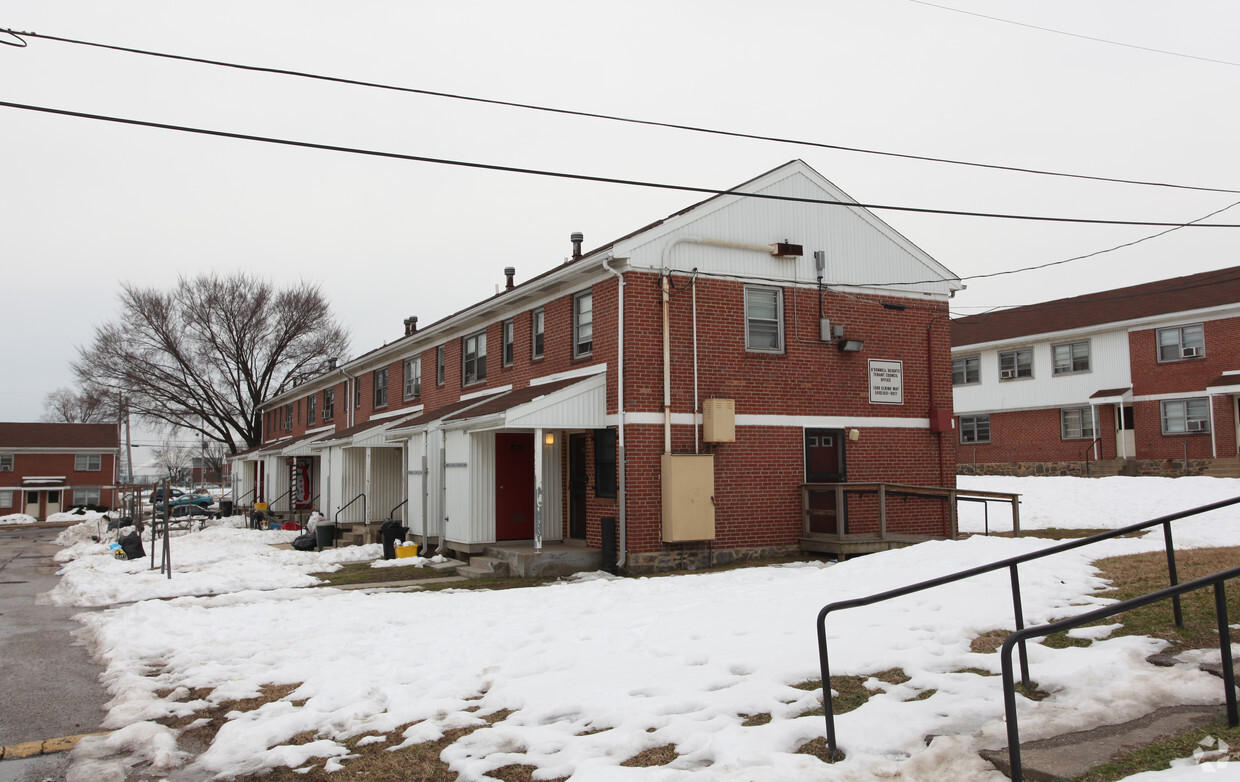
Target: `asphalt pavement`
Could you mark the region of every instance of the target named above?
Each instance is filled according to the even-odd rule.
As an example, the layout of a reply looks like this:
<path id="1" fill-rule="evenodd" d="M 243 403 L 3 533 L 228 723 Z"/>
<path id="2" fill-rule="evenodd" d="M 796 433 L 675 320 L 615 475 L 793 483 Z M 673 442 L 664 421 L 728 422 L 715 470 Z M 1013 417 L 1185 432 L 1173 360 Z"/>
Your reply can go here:
<path id="1" fill-rule="evenodd" d="M 42 742 L 46 753 L 0 760 L 0 782 L 39 782 L 63 779 L 69 753 L 52 749 L 70 742 L 51 742 L 47 740 L 96 732 L 105 714 L 103 710 L 107 697 L 98 679 L 102 669 L 79 642 L 80 624 L 71 618 L 86 609 L 37 604 L 36 596 L 55 587 L 57 566 L 52 557 L 59 548 L 51 542 L 63 527 L 16 528 L 0 526 L 0 747 L 30 746 L 30 742 Z"/>

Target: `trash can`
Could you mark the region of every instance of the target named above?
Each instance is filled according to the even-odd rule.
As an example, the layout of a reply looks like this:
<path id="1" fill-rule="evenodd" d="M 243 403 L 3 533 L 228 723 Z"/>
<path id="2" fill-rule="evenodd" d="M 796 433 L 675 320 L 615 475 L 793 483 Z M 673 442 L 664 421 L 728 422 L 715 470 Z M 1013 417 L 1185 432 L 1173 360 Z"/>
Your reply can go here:
<path id="1" fill-rule="evenodd" d="M 320 521 L 316 524 L 315 531 L 317 546 L 320 551 L 324 548 L 334 545 L 335 530 L 335 526 L 334 522 Z"/>
<path id="2" fill-rule="evenodd" d="M 221 517 L 231 517 L 233 514 L 234 504 L 232 500 L 220 500 L 219 505 L 219 512 Z"/>
<path id="3" fill-rule="evenodd" d="M 404 541 L 404 536 L 409 532 L 408 527 L 403 526 L 399 520 L 387 519 L 381 524 L 380 528 L 383 550 L 383 560 L 390 560 L 396 558 L 395 543 Z"/>

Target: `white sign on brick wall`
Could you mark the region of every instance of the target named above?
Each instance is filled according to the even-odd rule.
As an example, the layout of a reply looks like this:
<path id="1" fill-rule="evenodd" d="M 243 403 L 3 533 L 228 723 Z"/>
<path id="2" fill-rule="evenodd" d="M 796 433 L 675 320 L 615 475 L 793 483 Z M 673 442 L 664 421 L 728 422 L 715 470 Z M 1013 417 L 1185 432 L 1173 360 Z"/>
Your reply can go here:
<path id="1" fill-rule="evenodd" d="M 877 404 L 903 404 L 903 362 L 896 360 L 876 360 L 872 359 L 868 361 L 869 373 L 869 402 Z"/>

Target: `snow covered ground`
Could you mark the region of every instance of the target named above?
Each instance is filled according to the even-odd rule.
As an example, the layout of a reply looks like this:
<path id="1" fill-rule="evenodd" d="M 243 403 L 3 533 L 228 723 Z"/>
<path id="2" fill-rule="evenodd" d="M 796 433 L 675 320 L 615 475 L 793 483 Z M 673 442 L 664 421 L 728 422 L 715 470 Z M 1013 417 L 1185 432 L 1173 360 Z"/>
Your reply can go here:
<path id="1" fill-rule="evenodd" d="M 376 545 L 319 553 L 281 551 L 267 546 L 294 533 L 250 531 L 223 524 L 172 540 L 173 578 L 148 572 L 149 560 L 117 561 L 73 528 L 64 534 L 64 577 L 47 599 L 79 606 L 129 603 L 79 616 L 106 668 L 103 679 L 113 697 L 106 725 L 117 732 L 80 743 L 69 780 L 105 779 L 137 760 L 148 760 L 177 779 L 224 778 L 280 766 L 348 766 L 341 738 L 388 733 L 405 724 L 404 743 L 417 744 L 505 709 L 513 713 L 453 743 L 442 756 L 467 781 L 512 762 L 539 766 L 539 776 L 594 780 L 867 780 L 877 778 L 1003 780 L 976 751 L 1006 744 L 999 680 L 964 669 L 998 670 L 998 655 L 971 653 L 969 640 L 985 630 L 1013 627 L 1005 573 L 895 600 L 881 609 L 841 611 L 828 624 L 833 673 L 868 675 L 899 666 L 910 678 L 836 720 L 846 760 L 829 767 L 795 750 L 823 733 L 823 718 L 798 715 L 818 706 L 819 694 L 791 686 L 818 677 L 814 622 L 819 607 L 1052 545 L 1049 540 L 984 537 L 925 544 L 836 564 L 809 563 L 675 577 L 616 579 L 600 573 L 532 589 L 395 593 L 295 589 L 335 561 L 378 557 Z M 1099 639 L 1090 648 L 1030 648 L 1034 677 L 1052 697 L 1020 704 L 1023 740 L 1138 716 L 1161 704 L 1222 702 L 1220 681 L 1191 667 L 1156 669 L 1144 660 L 1163 645 L 1152 638 Z M 1114 527 L 1240 494 L 1240 481 L 1209 479 L 961 478 L 962 487 L 1022 493 L 1021 527 Z M 1093 559 L 1161 549 L 1161 533 L 1064 553 L 1021 568 L 1026 622 L 1036 623 L 1084 612 L 1108 602 Z M 192 759 L 175 746 L 176 732 L 153 721 L 205 705 L 176 700 L 195 688 L 212 689 L 210 703 L 255 696 L 265 684 L 298 684 L 288 697 L 229 720 L 206 752 Z M 1229 509 L 1175 526 L 1178 547 L 1240 545 L 1240 509 Z M 642 769 L 618 765 L 645 748 L 675 744 L 679 757 L 668 766 Z M 306 729 L 319 732 L 319 741 L 297 747 L 283 743 Z M 962 515 L 962 530 L 981 529 L 981 509 Z M 1011 515 L 994 506 L 989 517 L 992 531 Z M 745 726 L 747 715 L 771 714 L 767 724 Z M 1240 763 L 1211 769 L 1229 779 Z"/>

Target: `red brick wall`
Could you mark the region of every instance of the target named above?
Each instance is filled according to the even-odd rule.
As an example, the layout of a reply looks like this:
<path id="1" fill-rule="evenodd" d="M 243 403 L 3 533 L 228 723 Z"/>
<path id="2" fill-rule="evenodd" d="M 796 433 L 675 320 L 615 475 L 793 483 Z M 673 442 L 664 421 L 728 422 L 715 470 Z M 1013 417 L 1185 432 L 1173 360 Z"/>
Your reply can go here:
<path id="1" fill-rule="evenodd" d="M 62 510 L 67 510 L 81 501 L 74 497 L 73 487 L 100 488 L 100 504 L 110 507 L 115 506 L 115 492 L 112 488 L 116 479 L 115 472 L 116 456 L 112 454 L 100 454 L 101 469 L 97 471 L 75 471 L 75 453 L 21 453 L 13 453 L 14 467 L 13 472 L 0 472 L 0 486 L 13 487 L 13 506 L 0 508 L 0 515 L 25 512 L 25 491 L 38 491 L 45 496 L 45 488 L 37 486 L 21 487 L 24 477 L 64 476 L 64 481 L 54 485 L 71 487 L 67 490 L 61 490 L 60 504 Z M 41 507 L 40 519 L 44 512 Z"/>

